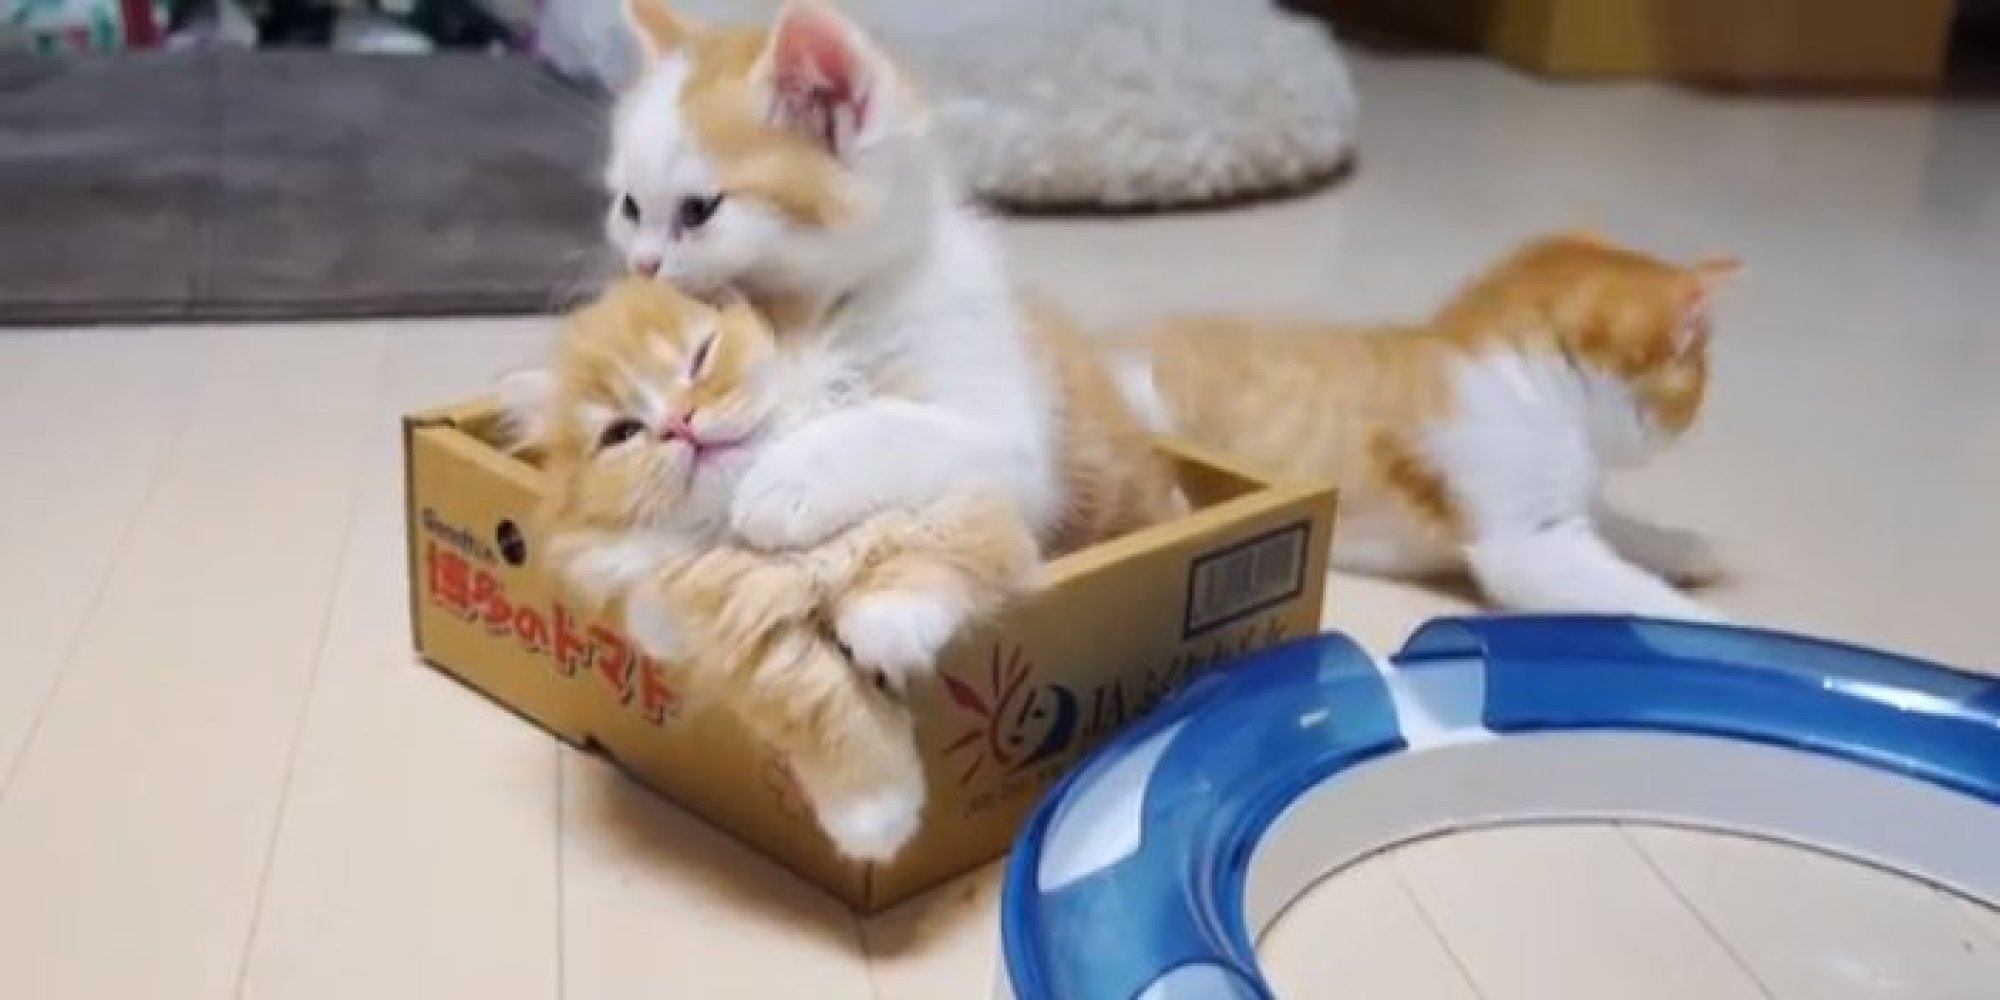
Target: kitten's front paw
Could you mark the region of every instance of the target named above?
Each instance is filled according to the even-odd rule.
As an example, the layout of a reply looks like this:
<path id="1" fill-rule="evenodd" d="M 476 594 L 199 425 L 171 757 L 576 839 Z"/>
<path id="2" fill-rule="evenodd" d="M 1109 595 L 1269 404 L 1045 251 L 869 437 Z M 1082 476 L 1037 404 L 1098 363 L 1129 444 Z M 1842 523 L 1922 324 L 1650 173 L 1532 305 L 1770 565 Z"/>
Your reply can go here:
<path id="1" fill-rule="evenodd" d="M 1654 533 L 1635 555 L 1635 559 L 1677 586 L 1700 587 L 1720 582 L 1727 574 L 1725 564 L 1715 547 L 1699 534 L 1678 529 L 1656 528 Z"/>
<path id="2" fill-rule="evenodd" d="M 937 657 L 955 636 L 964 615 L 958 603 L 946 596 L 915 591 L 882 591 L 862 595 L 846 603 L 835 616 L 835 633 L 858 667 L 881 674 L 894 692 L 906 690 L 910 676 L 934 669 Z"/>
<path id="3" fill-rule="evenodd" d="M 1698 587 L 1720 582 L 1727 574 L 1725 564 L 1715 548 L 1699 534 L 1686 530 L 1659 525 L 1625 515 L 1614 509 L 1601 512 L 1600 533 L 1613 549 L 1630 561 L 1679 586 Z"/>
<path id="4" fill-rule="evenodd" d="M 815 481 L 780 470 L 766 471 L 764 467 L 753 467 L 741 483 L 731 510 L 731 527 L 735 534 L 751 547 L 768 551 L 798 550 L 818 545 L 849 525 L 827 495 L 833 484 Z"/>

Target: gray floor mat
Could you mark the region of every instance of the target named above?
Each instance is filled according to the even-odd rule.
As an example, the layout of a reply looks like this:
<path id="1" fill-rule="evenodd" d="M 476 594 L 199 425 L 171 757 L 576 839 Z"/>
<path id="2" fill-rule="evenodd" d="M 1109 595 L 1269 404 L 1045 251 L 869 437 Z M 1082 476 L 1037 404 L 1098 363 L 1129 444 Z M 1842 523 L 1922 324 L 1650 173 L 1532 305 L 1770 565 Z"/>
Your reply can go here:
<path id="1" fill-rule="evenodd" d="M 423 58 L 345 56 L 326 52 L 151 53 L 70 61 L 21 56 L 0 57 L 0 324 L 540 312 L 561 304 L 588 284 L 601 261 L 601 199 L 595 179 L 602 148 L 603 105 L 523 59 L 454 54 Z"/>

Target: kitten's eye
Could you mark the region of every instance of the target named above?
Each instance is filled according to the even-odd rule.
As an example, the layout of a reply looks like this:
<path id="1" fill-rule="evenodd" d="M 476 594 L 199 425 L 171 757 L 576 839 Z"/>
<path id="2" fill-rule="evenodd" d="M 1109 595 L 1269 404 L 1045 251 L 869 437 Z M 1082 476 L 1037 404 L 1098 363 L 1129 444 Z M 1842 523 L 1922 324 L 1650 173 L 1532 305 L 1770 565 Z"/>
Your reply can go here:
<path id="1" fill-rule="evenodd" d="M 614 421 L 601 432 L 598 442 L 599 449 L 609 449 L 645 432 L 645 424 L 635 419 L 625 418 Z"/>
<path id="2" fill-rule="evenodd" d="M 628 194 L 621 197 L 619 205 L 619 213 L 626 222 L 637 223 L 641 214 L 640 209 L 635 199 Z"/>
<path id="3" fill-rule="evenodd" d="M 690 379 L 700 378 L 705 372 L 712 355 L 712 350 L 720 334 L 712 333 L 702 340 L 691 355 L 688 365 L 688 374 Z"/>
<path id="4" fill-rule="evenodd" d="M 676 220 L 679 227 L 684 231 L 695 230 L 706 224 L 713 216 L 722 204 L 724 195 L 719 194 L 708 197 L 685 197 L 678 203 Z"/>

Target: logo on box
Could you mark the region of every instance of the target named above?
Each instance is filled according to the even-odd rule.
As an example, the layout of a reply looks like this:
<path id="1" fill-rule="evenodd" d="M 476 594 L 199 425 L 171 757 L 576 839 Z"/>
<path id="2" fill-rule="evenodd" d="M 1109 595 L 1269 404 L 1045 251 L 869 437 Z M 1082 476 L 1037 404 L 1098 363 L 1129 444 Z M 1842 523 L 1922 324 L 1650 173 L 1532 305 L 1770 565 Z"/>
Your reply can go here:
<path id="1" fill-rule="evenodd" d="M 988 771 L 1011 776 L 1062 754 L 1074 740 L 1079 720 L 1079 699 L 1067 685 L 1036 682 L 1034 665 L 1019 647 L 1005 648 L 996 643 L 989 652 L 989 670 L 980 683 L 974 684 L 948 674 L 938 675 L 948 696 L 971 726 L 946 748 L 947 755 L 961 757 L 968 762 L 958 778 L 961 788 Z"/>
<path id="2" fill-rule="evenodd" d="M 939 679 L 954 708 L 954 716 L 968 725 L 945 748 L 946 757 L 963 763 L 956 782 L 961 790 L 977 786 L 967 813 L 978 813 L 1028 793 L 1059 776 L 1073 750 L 1092 745 L 1158 705 L 1163 699 L 1218 663 L 1279 642 L 1287 632 L 1282 616 L 1269 616 L 1181 649 L 1168 660 L 1083 688 L 1039 679 L 1034 662 L 1021 647 L 997 643 L 989 650 L 986 675 L 974 681 L 940 672 Z"/>

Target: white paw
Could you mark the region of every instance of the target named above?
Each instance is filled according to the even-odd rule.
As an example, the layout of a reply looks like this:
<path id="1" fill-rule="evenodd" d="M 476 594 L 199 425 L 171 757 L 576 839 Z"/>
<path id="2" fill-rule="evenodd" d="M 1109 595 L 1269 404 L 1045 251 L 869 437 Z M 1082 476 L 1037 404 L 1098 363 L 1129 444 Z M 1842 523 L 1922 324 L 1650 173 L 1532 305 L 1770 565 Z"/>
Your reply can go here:
<path id="1" fill-rule="evenodd" d="M 1624 589 L 1608 588 L 1601 594 L 1602 606 L 1584 605 L 1579 610 L 1694 622 L 1723 623 L 1727 618 L 1718 611 L 1692 598 L 1657 578 L 1645 577 Z"/>
<path id="2" fill-rule="evenodd" d="M 1651 612 L 1653 616 L 1699 623 L 1726 624 L 1730 621 L 1723 612 L 1689 598 L 1682 601 L 1667 607 L 1655 609 Z"/>
<path id="3" fill-rule="evenodd" d="M 740 484 L 731 511 L 731 526 L 736 536 L 752 547 L 772 551 L 796 550 L 818 545 L 849 525 L 827 501 L 827 492 L 835 488 L 832 482 L 794 475 L 786 470 L 754 465 Z"/>
<path id="4" fill-rule="evenodd" d="M 880 672 L 894 689 L 904 689 L 911 674 L 933 670 L 937 657 L 955 636 L 964 615 L 958 603 L 946 596 L 916 591 L 884 591 L 863 595 L 847 603 L 836 616 L 835 632 L 859 668 Z"/>
<path id="5" fill-rule="evenodd" d="M 1629 560 L 1676 584 L 1697 586 L 1717 582 L 1726 575 L 1725 564 L 1711 544 L 1698 533 L 1642 521 L 1611 510 L 1600 514 L 1600 533 L 1613 549 Z"/>
<path id="6" fill-rule="evenodd" d="M 664 660 L 675 661 L 683 659 L 688 651 L 686 635 L 676 620 L 645 587 L 628 593 L 623 604 L 625 630 L 645 654 Z"/>
<path id="7" fill-rule="evenodd" d="M 851 800 L 828 803 L 818 810 L 819 823 L 842 855 L 862 861 L 886 862 L 892 859 L 919 829 L 924 801 L 922 785 L 886 790 Z"/>
<path id="8" fill-rule="evenodd" d="M 1714 547 L 1699 535 L 1685 531 L 1664 529 L 1641 556 L 1646 565 L 1670 581 L 1683 586 L 1700 586 L 1720 581 L 1726 574 L 1725 565 Z"/>

